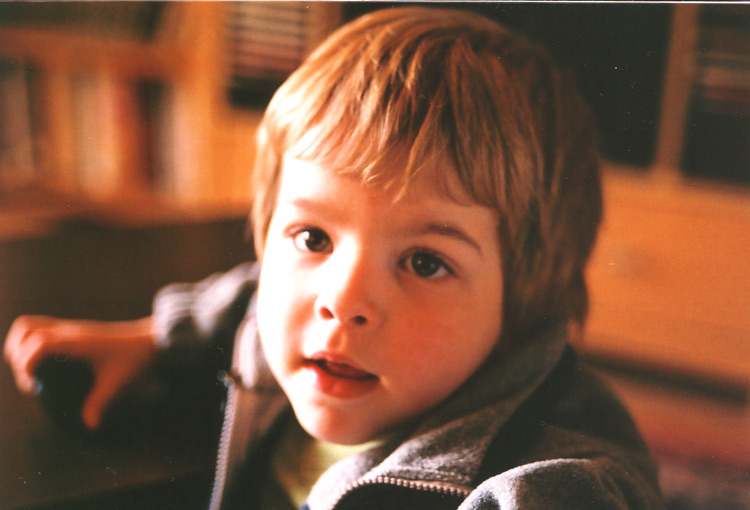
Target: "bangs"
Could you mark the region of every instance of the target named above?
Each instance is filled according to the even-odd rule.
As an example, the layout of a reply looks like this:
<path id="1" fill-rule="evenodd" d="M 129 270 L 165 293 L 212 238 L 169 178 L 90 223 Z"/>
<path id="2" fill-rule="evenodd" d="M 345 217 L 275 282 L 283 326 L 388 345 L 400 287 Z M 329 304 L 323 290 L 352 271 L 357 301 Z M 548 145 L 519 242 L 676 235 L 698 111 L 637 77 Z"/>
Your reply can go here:
<path id="1" fill-rule="evenodd" d="M 312 160 L 333 172 L 353 176 L 370 185 L 393 189 L 398 197 L 406 193 L 418 177 L 430 179 L 437 189 L 450 195 L 444 166 L 448 161 L 467 195 L 481 205 L 505 209 L 499 198 L 506 196 L 504 173 L 511 170 L 529 143 L 513 143 L 522 136 L 511 127 L 519 125 L 517 97 L 510 82 L 500 83 L 505 72 L 495 55 L 478 47 L 490 37 L 477 35 L 475 30 L 457 31 L 455 25 L 448 28 L 435 24 L 429 31 L 410 23 L 400 27 L 392 23 L 387 31 L 369 25 L 363 48 L 362 38 L 346 33 L 335 35 L 321 48 L 279 90 L 269 106 L 266 122 L 268 141 L 280 156 L 284 154 L 304 160 Z M 512 122 L 499 117 L 513 117 Z"/>

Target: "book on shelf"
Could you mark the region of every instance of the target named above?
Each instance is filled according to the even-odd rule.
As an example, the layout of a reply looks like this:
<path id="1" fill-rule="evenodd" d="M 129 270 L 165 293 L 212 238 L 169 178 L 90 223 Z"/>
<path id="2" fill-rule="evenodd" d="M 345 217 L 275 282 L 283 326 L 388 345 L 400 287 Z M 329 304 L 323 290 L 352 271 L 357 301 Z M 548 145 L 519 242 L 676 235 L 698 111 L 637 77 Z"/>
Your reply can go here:
<path id="1" fill-rule="evenodd" d="M 735 6 L 703 6 L 699 26 L 699 49 L 695 57 L 695 75 L 688 115 L 687 133 L 682 166 L 687 176 L 746 184 L 750 184 L 750 28 L 746 10 L 744 18 L 736 15 Z"/>
<path id="2" fill-rule="evenodd" d="M 142 182 L 150 191 L 163 196 L 168 196 L 174 193 L 178 161 L 174 145 L 174 125 L 176 121 L 174 104 L 173 89 L 170 84 L 160 81 L 146 80 L 136 83 L 134 90 L 138 104 L 138 119 L 140 120 L 139 131 L 137 127 L 132 137 L 140 141 L 141 156 Z"/>
<path id="3" fill-rule="evenodd" d="M 171 119 L 168 105 L 168 87 L 157 80 L 139 80 L 123 79 L 103 73 L 88 73 L 72 76 L 72 91 L 75 164 L 80 190 L 93 199 L 117 197 L 122 198 L 134 197 L 148 193 L 164 193 L 172 171 L 172 159 L 168 157 Z"/>
<path id="4" fill-rule="evenodd" d="M 39 125 L 38 112 L 32 105 L 37 91 L 37 71 L 25 62 L 11 59 L 0 59 L 0 185 L 15 186 L 29 184 L 37 175 L 37 160 L 39 155 L 41 130 Z"/>
<path id="5" fill-rule="evenodd" d="M 103 194 L 103 190 L 110 185 L 109 174 L 113 169 L 104 170 L 104 158 L 100 158 L 100 153 L 108 152 L 111 158 L 111 149 L 102 147 L 103 142 L 109 139 L 104 132 L 111 126 L 108 119 L 103 118 L 101 108 L 104 99 L 98 96 L 101 92 L 98 82 L 100 78 L 93 73 L 71 75 L 71 90 L 74 164 L 76 179 L 81 191 L 92 197 Z"/>

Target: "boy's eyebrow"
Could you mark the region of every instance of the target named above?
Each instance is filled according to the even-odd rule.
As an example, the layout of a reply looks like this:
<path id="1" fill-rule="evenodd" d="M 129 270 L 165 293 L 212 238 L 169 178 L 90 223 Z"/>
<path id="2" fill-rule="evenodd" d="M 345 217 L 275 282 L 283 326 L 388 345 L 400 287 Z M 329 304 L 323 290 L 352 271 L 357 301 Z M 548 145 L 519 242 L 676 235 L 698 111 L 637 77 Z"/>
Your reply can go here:
<path id="1" fill-rule="evenodd" d="M 425 235 L 434 234 L 458 240 L 468 244 L 480 254 L 482 254 L 482 249 L 478 242 L 475 240 L 461 228 L 445 222 L 430 221 L 426 223 L 417 225 L 416 227 L 407 229 L 407 233 L 413 235 Z M 315 212 L 320 212 L 323 208 L 314 201 L 302 197 L 298 197 L 288 203 L 291 206 Z"/>
<path id="2" fill-rule="evenodd" d="M 280 200 L 279 205 L 284 204 L 305 211 L 334 219 L 345 216 L 345 212 L 339 211 L 335 208 L 328 206 L 325 202 L 321 202 L 302 197 L 295 197 L 294 199 L 286 202 Z"/>
<path id="3" fill-rule="evenodd" d="M 482 252 L 481 246 L 469 235 L 460 228 L 443 222 L 431 222 L 421 225 L 413 232 L 419 235 L 435 234 L 455 239 L 468 244 L 481 254 Z"/>
<path id="4" fill-rule="evenodd" d="M 325 207 L 325 203 L 316 201 L 301 197 L 295 197 L 294 199 L 287 202 L 286 203 L 291 206 L 296 208 L 317 213 L 322 213 L 325 211 L 329 211 L 330 208 Z M 282 200 L 278 203 L 284 203 Z"/>

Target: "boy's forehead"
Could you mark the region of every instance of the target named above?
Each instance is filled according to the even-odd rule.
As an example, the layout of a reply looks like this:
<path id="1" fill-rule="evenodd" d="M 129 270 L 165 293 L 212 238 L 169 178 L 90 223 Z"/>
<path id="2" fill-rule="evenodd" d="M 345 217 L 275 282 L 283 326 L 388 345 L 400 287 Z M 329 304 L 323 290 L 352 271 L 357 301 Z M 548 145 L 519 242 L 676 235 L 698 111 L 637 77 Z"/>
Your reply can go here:
<path id="1" fill-rule="evenodd" d="M 315 179 L 317 189 L 333 186 L 336 177 L 341 177 L 351 182 L 357 183 L 362 189 L 381 192 L 390 199 L 390 203 L 419 203 L 428 199 L 440 201 L 447 200 L 458 205 L 466 206 L 478 203 L 469 194 L 459 180 L 455 165 L 447 158 L 436 158 L 430 163 L 420 166 L 419 170 L 413 174 L 407 172 L 407 156 L 390 161 L 386 168 L 370 167 L 365 164 L 361 166 L 338 167 L 314 160 L 288 153 L 283 156 L 281 167 L 281 185 L 280 194 L 290 192 L 300 194 L 314 191 L 307 178 Z M 329 178 L 321 179 L 317 178 L 322 174 Z"/>

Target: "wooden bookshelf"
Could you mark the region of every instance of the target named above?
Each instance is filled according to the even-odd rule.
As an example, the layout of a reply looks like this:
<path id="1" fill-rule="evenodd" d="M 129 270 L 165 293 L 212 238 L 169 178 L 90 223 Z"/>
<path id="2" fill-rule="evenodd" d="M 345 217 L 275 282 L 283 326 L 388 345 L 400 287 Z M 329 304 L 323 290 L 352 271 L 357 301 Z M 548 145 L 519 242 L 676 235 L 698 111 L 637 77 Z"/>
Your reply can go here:
<path id="1" fill-rule="evenodd" d="M 91 201 L 100 209 L 103 203 L 115 208 L 151 207 L 154 212 L 172 209 L 209 211 L 218 210 L 243 215 L 247 205 L 249 175 L 254 151 L 252 142 L 259 114 L 232 109 L 223 96 L 227 78 L 223 27 L 226 4 L 207 2 L 175 2 L 161 5 L 156 26 L 147 38 L 142 30 L 109 30 L 104 20 L 90 30 L 72 29 L 66 26 L 13 24 L 0 26 L 0 61 L 4 66 L 0 81 L 25 84 L 28 104 L 9 113 L 21 131 L 8 145 L 28 145 L 34 158 L 12 154 L 0 162 L 0 195 L 24 195 L 23 189 L 38 188 L 76 202 Z M 91 9 L 105 9 L 106 5 L 93 3 Z M 86 11 L 83 6 L 70 4 L 68 8 Z M 19 149 L 5 148 L 3 155 Z M 131 10 L 124 2 L 120 8 Z"/>
<path id="2" fill-rule="evenodd" d="M 245 214 L 248 203 L 250 174 L 254 157 L 254 136 L 262 110 L 236 108 L 229 102 L 228 93 L 234 74 L 231 48 L 240 5 L 220 2 L 112 3 L 93 2 L 84 4 L 35 4 L 30 7 L 6 4 L 0 14 L 17 16 L 20 22 L 0 24 L 0 92 L 4 80 L 27 87 L 19 92 L 28 95 L 26 109 L 14 107 L 13 118 L 19 132 L 10 145 L 23 148 L 8 149 L 0 142 L 0 160 L 0 196 L 34 187 L 79 201 L 89 201 L 131 211 L 152 202 L 153 216 L 172 209 L 205 214 Z M 305 17 L 302 46 L 306 54 L 339 22 L 337 4 L 324 3 L 309 5 L 291 1 L 280 10 L 273 4 L 256 3 L 251 6 L 274 12 L 290 11 Z M 154 26 L 141 26 L 145 19 Z M 26 138 L 21 145 L 14 141 Z"/>

